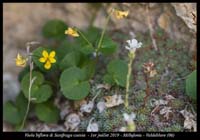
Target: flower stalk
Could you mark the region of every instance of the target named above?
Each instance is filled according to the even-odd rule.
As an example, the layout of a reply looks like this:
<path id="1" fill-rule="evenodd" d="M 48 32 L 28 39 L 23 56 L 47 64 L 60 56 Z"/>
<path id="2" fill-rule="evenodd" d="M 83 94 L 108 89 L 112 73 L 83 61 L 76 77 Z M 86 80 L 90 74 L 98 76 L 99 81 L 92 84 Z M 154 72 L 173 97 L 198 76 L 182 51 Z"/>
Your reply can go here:
<path id="1" fill-rule="evenodd" d="M 128 108 L 129 104 L 128 100 L 129 94 L 130 79 L 132 70 L 132 63 L 135 57 L 135 53 L 131 53 L 130 51 L 129 56 L 128 71 L 126 81 L 126 90 L 125 99 L 125 103 L 124 103 L 126 108 Z"/>
<path id="2" fill-rule="evenodd" d="M 133 40 L 127 40 L 128 46 L 125 46 L 125 48 L 129 51 L 128 55 L 129 61 L 128 65 L 128 69 L 126 81 L 126 87 L 125 100 L 124 104 L 127 109 L 129 106 L 128 97 L 129 99 L 129 92 L 130 80 L 132 69 L 132 63 L 135 57 L 135 53 L 136 49 L 141 47 L 142 43 L 137 41 L 136 39 L 131 39 Z"/>
<path id="3" fill-rule="evenodd" d="M 90 42 L 80 30 L 76 29 L 77 31 L 81 36 L 88 44 L 89 46 L 93 47 L 92 43 Z"/>
<path id="4" fill-rule="evenodd" d="M 32 72 L 34 67 L 33 65 L 32 58 L 32 54 L 30 53 L 30 49 L 31 45 L 38 44 L 38 42 L 29 42 L 31 43 L 27 43 L 27 56 L 29 56 L 29 60 L 30 74 L 29 84 L 28 97 L 28 102 L 26 112 L 21 125 L 20 128 L 21 131 L 24 127 L 25 123 L 25 122 L 27 118 L 29 112 L 30 106 L 31 100 L 32 102 L 31 95 L 31 89 L 34 82 L 36 78 L 37 77 L 32 78 Z"/>
<path id="5" fill-rule="evenodd" d="M 97 54 L 97 58 L 98 56 L 99 49 L 101 48 L 101 47 L 104 35 L 107 28 L 108 23 L 110 19 L 111 15 L 113 11 L 112 9 L 111 11 L 108 16 L 107 16 L 105 25 L 101 34 L 101 36 L 97 46 L 96 52 Z"/>

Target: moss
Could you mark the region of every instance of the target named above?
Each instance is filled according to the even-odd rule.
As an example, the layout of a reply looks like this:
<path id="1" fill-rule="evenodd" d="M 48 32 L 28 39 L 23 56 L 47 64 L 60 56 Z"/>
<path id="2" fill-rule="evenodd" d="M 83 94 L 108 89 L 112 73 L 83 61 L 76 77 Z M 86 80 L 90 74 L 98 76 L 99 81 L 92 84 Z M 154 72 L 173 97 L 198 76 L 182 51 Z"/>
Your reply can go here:
<path id="1" fill-rule="evenodd" d="M 182 126 L 181 125 L 176 123 L 177 124 L 174 124 L 168 127 L 162 127 L 164 128 L 160 131 L 165 132 L 182 132 L 184 130 Z"/>
<path id="2" fill-rule="evenodd" d="M 189 54 L 188 48 L 184 47 L 181 41 L 177 42 L 177 40 L 168 39 L 168 35 L 161 29 L 156 30 L 156 38 L 159 51 L 155 51 L 150 47 L 152 44 L 151 40 L 149 37 L 149 33 L 141 34 L 136 33 L 136 37 L 139 41 L 143 41 L 143 47 L 137 50 L 137 54 L 133 64 L 133 80 L 131 84 L 130 95 L 129 103 L 135 107 L 135 108 L 124 109 L 124 105 L 122 105 L 107 109 L 101 113 L 94 109 L 93 113 L 83 120 L 83 122 L 88 122 L 92 116 L 98 122 L 100 131 L 111 131 L 118 130 L 117 128 L 121 127 L 126 125 L 123 119 L 123 113 L 130 113 L 137 109 L 135 112 L 136 114 L 136 123 L 138 131 L 146 131 L 153 132 L 157 131 L 172 132 L 178 132 L 183 131 L 182 121 L 178 115 L 172 118 L 171 123 L 175 123 L 167 127 L 163 127 L 161 131 L 149 121 L 149 115 L 153 109 L 150 105 L 150 98 L 160 99 L 162 95 L 168 93 L 172 91 L 177 93 L 177 95 L 182 95 L 185 90 L 185 81 L 181 79 L 187 75 L 191 71 L 190 67 L 191 65 L 192 55 Z M 155 63 L 155 68 L 158 74 L 153 78 L 149 81 L 151 89 L 151 92 L 155 92 L 159 94 L 156 96 L 150 95 L 145 108 L 140 107 L 144 102 L 146 84 L 144 80 L 143 69 L 142 64 L 151 60 Z M 119 94 L 123 95 L 125 89 L 113 86 L 110 90 L 102 90 L 102 93 L 99 94 L 95 101 L 96 103 L 104 98 L 102 96 L 110 96 L 115 94 Z M 94 78 L 94 83 L 101 83 L 102 79 L 102 74 L 104 74 L 102 67 L 107 65 L 108 59 L 109 61 L 113 58 L 107 58 L 103 60 L 99 70 Z M 184 100 L 176 98 L 170 102 L 170 106 L 174 109 L 181 110 L 184 106 Z M 98 91 L 93 85 L 94 88 L 88 98 L 91 99 L 95 96 Z M 81 130 L 86 129 L 88 123 L 81 123 Z M 125 58 L 127 54 L 122 51 L 119 56 Z M 166 74 L 166 69 L 168 70 L 168 74 Z"/>
<path id="3" fill-rule="evenodd" d="M 183 99 L 174 99 L 176 100 L 172 100 L 170 104 L 171 107 L 175 109 L 182 109 L 183 108 L 185 103 L 184 103 Z"/>
<path id="4" fill-rule="evenodd" d="M 147 127 L 147 131 L 150 132 L 157 132 L 159 130 L 154 126 L 149 126 L 151 127 Z"/>
<path id="5" fill-rule="evenodd" d="M 135 95 L 135 101 L 138 102 L 143 102 L 144 100 L 144 98 L 146 95 L 145 91 L 141 90 Z"/>
<path id="6" fill-rule="evenodd" d="M 84 132 L 86 132 L 88 124 L 89 124 L 89 120 L 82 120 L 79 126 L 79 131 Z"/>
<path id="7" fill-rule="evenodd" d="M 148 125 L 149 121 L 148 116 L 143 114 L 137 114 L 136 119 L 137 124 L 139 125 L 143 125 L 144 126 Z"/>

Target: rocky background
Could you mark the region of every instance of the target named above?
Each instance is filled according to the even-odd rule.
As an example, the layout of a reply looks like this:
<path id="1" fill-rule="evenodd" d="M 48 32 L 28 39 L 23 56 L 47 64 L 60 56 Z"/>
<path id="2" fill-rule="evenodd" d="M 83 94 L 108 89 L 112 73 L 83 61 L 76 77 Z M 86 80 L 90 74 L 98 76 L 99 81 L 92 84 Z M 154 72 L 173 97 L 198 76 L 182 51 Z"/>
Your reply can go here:
<path id="1" fill-rule="evenodd" d="M 35 41 L 44 42 L 41 33 L 41 28 L 48 20 L 53 19 L 60 19 L 66 22 L 70 26 L 75 26 L 83 29 L 91 25 L 102 27 L 105 22 L 105 16 L 110 8 L 114 7 L 120 9 L 126 10 L 128 9 L 130 13 L 127 20 L 116 21 L 116 19 L 112 19 L 108 29 L 111 30 L 121 30 L 128 34 L 131 32 L 139 32 L 144 33 L 151 30 L 152 36 L 155 28 L 159 27 L 163 29 L 168 33 L 169 33 L 171 38 L 179 40 L 180 39 L 185 42 L 185 47 L 189 47 L 192 52 L 196 50 L 196 3 L 161 3 L 163 4 L 149 3 L 150 4 L 142 3 L 139 4 L 135 3 L 132 4 L 128 3 L 123 3 L 119 4 L 113 3 L 97 3 L 93 4 L 81 3 L 58 3 L 60 4 L 52 3 L 5 3 L 3 5 L 3 101 L 14 100 L 20 89 L 19 84 L 17 80 L 17 76 L 21 69 L 15 66 L 15 62 L 14 60 L 18 52 L 25 52 L 25 44 L 30 41 Z"/>

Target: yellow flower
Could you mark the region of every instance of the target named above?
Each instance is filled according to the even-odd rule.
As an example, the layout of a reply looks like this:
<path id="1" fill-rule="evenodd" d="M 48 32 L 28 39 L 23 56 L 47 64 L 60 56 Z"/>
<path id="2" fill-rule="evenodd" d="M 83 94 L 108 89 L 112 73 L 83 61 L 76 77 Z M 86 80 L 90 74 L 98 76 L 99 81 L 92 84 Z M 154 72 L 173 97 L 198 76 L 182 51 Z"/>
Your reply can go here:
<path id="1" fill-rule="evenodd" d="M 26 65 L 26 61 L 29 59 L 25 58 L 18 53 L 16 60 L 15 58 L 16 63 L 16 67 L 17 66 L 25 67 Z"/>
<path id="2" fill-rule="evenodd" d="M 45 50 L 43 50 L 42 54 L 43 58 L 42 56 L 39 60 L 41 63 L 45 63 L 44 68 L 48 70 L 49 69 L 51 68 L 51 63 L 55 63 L 56 61 L 56 59 L 54 58 L 56 54 L 55 51 L 51 51 L 49 55 L 48 52 Z"/>
<path id="3" fill-rule="evenodd" d="M 114 12 L 115 16 L 117 19 L 121 19 L 128 16 L 129 12 L 130 11 L 124 11 L 116 10 L 115 8 Z"/>
<path id="4" fill-rule="evenodd" d="M 79 34 L 77 33 L 78 32 L 73 29 L 69 27 L 66 31 L 65 29 L 65 34 L 71 35 L 71 36 L 75 37 L 79 37 Z"/>

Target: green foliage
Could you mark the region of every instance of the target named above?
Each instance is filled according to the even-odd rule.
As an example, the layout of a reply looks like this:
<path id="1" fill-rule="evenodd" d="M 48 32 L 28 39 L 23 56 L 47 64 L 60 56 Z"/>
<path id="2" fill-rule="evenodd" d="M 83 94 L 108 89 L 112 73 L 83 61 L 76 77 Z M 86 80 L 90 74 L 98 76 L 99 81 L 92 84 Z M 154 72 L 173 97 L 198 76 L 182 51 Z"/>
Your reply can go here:
<path id="1" fill-rule="evenodd" d="M 81 52 L 85 54 L 86 55 L 93 53 L 95 51 L 94 47 L 93 47 L 86 42 L 86 41 L 81 38 L 78 38 L 78 41 L 74 42 L 79 50 Z"/>
<path id="2" fill-rule="evenodd" d="M 63 40 L 59 46 L 57 46 L 55 52 L 56 50 L 56 55 L 58 59 L 58 62 L 60 62 L 66 55 L 67 54 L 75 50 L 76 50 L 76 46 L 72 43 L 67 40 Z"/>
<path id="3" fill-rule="evenodd" d="M 15 124 L 20 124 L 20 123 L 22 120 L 20 114 L 19 115 L 18 110 L 11 101 L 9 101 L 5 103 L 3 107 L 3 116 L 4 120 L 12 124 L 17 125 Z"/>
<path id="4" fill-rule="evenodd" d="M 142 90 L 134 96 L 136 97 L 134 98 L 136 102 L 143 102 L 144 100 L 144 98 L 146 95 L 145 91 L 142 91 Z"/>
<path id="5" fill-rule="evenodd" d="M 117 50 L 117 45 L 113 40 L 108 37 L 104 37 L 102 43 L 102 45 L 100 49 L 100 52 L 106 55 L 109 55 L 113 53 Z"/>
<path id="6" fill-rule="evenodd" d="M 93 47 L 91 46 L 82 38 L 81 37 L 76 39 L 76 43 L 75 41 L 76 46 L 80 46 L 79 49 L 81 52 L 87 55 L 88 54 L 90 54 L 94 52 L 96 47 L 97 47 L 101 34 L 101 29 L 94 27 L 90 27 L 86 32 L 82 31 L 85 36 L 87 36 L 87 39 L 92 43 Z M 117 43 L 112 40 L 108 35 L 105 35 L 102 41 L 102 43 L 101 47 L 99 51 L 105 55 L 109 55 L 113 53 L 117 50 Z"/>
<path id="7" fill-rule="evenodd" d="M 71 100 L 80 100 L 85 98 L 88 96 L 87 100 L 91 100 L 96 94 L 97 90 L 95 86 L 91 87 L 95 89 L 89 97 L 90 87 L 89 80 L 94 77 L 96 83 L 97 76 L 101 78 L 103 71 L 104 73 L 104 63 L 113 58 L 107 57 L 105 60 L 104 56 L 110 55 L 116 52 L 118 44 L 114 40 L 121 43 L 128 39 L 128 35 L 124 35 L 120 32 L 111 36 L 106 31 L 99 49 L 98 51 L 97 49 L 101 34 L 102 29 L 91 26 L 85 30 L 81 31 L 83 34 L 92 45 L 88 44 L 86 40 L 82 38 L 82 35 L 78 32 L 80 36 L 76 38 L 70 37 L 68 38 L 64 33 L 68 26 L 61 20 L 49 20 L 44 26 L 41 33 L 48 39 L 52 39 L 53 43 L 51 46 L 42 46 L 35 49 L 32 53 L 33 55 L 34 69 L 32 77 L 36 77 L 31 89 L 31 103 L 35 103 L 35 112 L 38 119 L 47 123 L 57 123 L 59 120 L 59 111 L 50 98 L 52 97 L 53 91 L 62 93 L 67 98 Z M 127 125 L 123 118 L 123 113 L 127 112 L 129 114 L 134 111 L 136 114 L 136 119 L 137 129 L 141 130 L 145 127 L 147 131 L 157 131 L 161 129 L 151 125 L 150 116 L 149 116 L 153 108 L 150 105 L 150 99 L 167 93 L 172 92 L 179 93 L 179 91 L 183 92 L 185 86 L 182 78 L 191 71 L 191 62 L 187 61 L 192 57 L 188 55 L 188 49 L 184 48 L 182 44 L 176 42 L 168 37 L 163 30 L 159 28 L 156 31 L 155 37 L 159 50 L 155 52 L 152 48 L 152 41 L 149 37 L 149 33 L 136 35 L 137 39 L 142 41 L 144 47 L 136 51 L 136 57 L 134 61 L 133 69 L 136 86 L 130 85 L 131 89 L 131 94 L 130 99 L 132 107 L 125 109 L 123 105 L 117 106 L 111 109 L 108 108 L 101 113 L 100 114 L 96 108 L 91 115 L 87 115 L 81 118 L 81 131 L 86 131 L 90 119 L 94 117 L 99 126 L 99 131 L 110 131 L 117 130 L 122 126 L 126 126 Z M 21 123 L 26 111 L 29 86 L 30 81 L 29 72 L 29 67 L 26 67 L 19 75 L 18 79 L 21 83 L 22 92 L 17 98 L 15 103 L 10 101 L 6 102 L 3 107 L 3 117 L 6 122 L 19 126 Z M 112 88 L 97 96 L 95 103 L 100 102 L 107 92 L 111 95 L 118 93 L 124 93 L 124 88 L 120 88 L 117 86 L 125 87 L 128 68 L 127 63 L 121 59 L 111 60 L 107 67 L 107 73 L 103 76 L 103 81 L 111 85 L 115 85 L 116 89 Z M 146 85 L 143 74 L 143 69 L 142 64 L 150 60 L 153 61 L 158 74 L 149 81 L 151 96 L 148 100 L 145 108 L 142 108 L 141 106 L 146 95 L 145 90 Z M 55 47 L 56 55 L 56 61 L 48 71 L 44 67 L 44 63 L 39 62 L 39 58 L 43 57 L 41 51 L 46 50 L 49 54 L 52 50 L 52 47 Z M 192 97 L 192 99 L 196 99 L 196 70 L 194 74 L 190 74 L 186 80 L 186 94 Z M 169 105 L 173 108 L 178 110 L 184 107 L 184 100 L 176 98 L 176 100 L 172 100 Z M 175 123 L 162 129 L 165 131 L 173 131 L 178 132 L 183 130 L 183 126 Z M 102 62 L 96 61 L 93 54 L 97 51 L 101 54 L 98 60 Z M 54 83 L 55 88 L 50 88 L 52 87 L 46 83 L 50 83 Z M 120 51 L 118 56 L 123 56 L 124 52 Z M 98 75 L 94 75 L 97 68 Z"/>
<path id="8" fill-rule="evenodd" d="M 48 70 L 44 68 L 45 63 L 42 63 L 38 60 L 42 57 L 43 57 L 42 53 L 44 49 L 45 50 L 49 53 L 48 54 L 52 51 L 54 51 L 52 49 L 46 46 L 47 47 L 39 47 L 33 51 L 33 61 L 36 66 L 43 72 L 49 72 L 55 70 L 56 66 L 57 66 L 57 62 L 55 63 L 51 63 L 51 68 L 52 69 Z M 57 60 L 57 54 L 54 58 Z"/>
<path id="9" fill-rule="evenodd" d="M 182 132 L 184 130 L 183 127 L 179 124 L 173 124 L 173 125 L 166 127 L 165 127 L 160 131 L 163 132 Z"/>
<path id="10" fill-rule="evenodd" d="M 41 104 L 36 104 L 35 109 L 36 117 L 37 115 L 38 119 L 47 123 L 57 123 L 57 122 L 59 119 L 59 111 L 57 107 L 53 105 L 53 103 L 49 101 L 48 102 L 40 103 Z"/>
<path id="11" fill-rule="evenodd" d="M 63 70 L 70 67 L 74 66 L 78 66 L 81 58 L 81 56 L 80 52 L 76 52 L 74 51 L 69 53 L 62 59 L 62 61 L 60 63 L 60 69 Z"/>
<path id="12" fill-rule="evenodd" d="M 148 125 L 149 121 L 148 123 L 148 116 L 143 114 L 137 114 L 136 119 L 137 124 L 140 126 L 140 125 L 144 126 Z"/>
<path id="13" fill-rule="evenodd" d="M 179 110 L 184 108 L 184 104 L 185 104 L 183 99 L 174 99 L 176 100 L 172 100 L 171 103 L 172 108 L 179 109 Z"/>
<path id="14" fill-rule="evenodd" d="M 87 78 L 88 80 L 93 77 L 93 76 L 95 72 L 95 63 L 96 65 L 95 60 L 89 60 L 85 61 L 85 62 L 82 66 L 81 68 L 84 73 L 84 75 L 86 76 L 86 80 Z"/>
<path id="15" fill-rule="evenodd" d="M 196 95 L 197 89 L 197 85 L 196 87 L 197 81 L 197 79 L 196 72 L 197 74 L 196 70 L 194 71 L 190 74 L 187 76 L 186 83 L 186 94 L 194 100 L 196 100 L 197 94 Z"/>
<path id="16" fill-rule="evenodd" d="M 7 101 L 3 106 L 3 117 L 4 121 L 5 121 L 11 124 L 15 125 L 19 125 L 22 121 L 26 111 L 27 101 L 22 93 L 21 93 L 17 96 L 16 101 L 16 103 L 10 102 L 12 101 Z"/>
<path id="17" fill-rule="evenodd" d="M 150 132 L 158 132 L 158 129 L 156 127 L 152 126 L 151 126 L 147 128 L 147 131 Z"/>
<path id="18" fill-rule="evenodd" d="M 103 79 L 105 83 L 111 84 L 111 85 L 115 83 L 116 84 L 120 86 L 125 87 L 126 83 L 126 79 L 128 68 L 128 66 L 126 62 L 122 60 L 118 59 L 117 60 L 113 60 L 108 64 L 107 69 L 107 73 L 104 77 Z"/>
<path id="19" fill-rule="evenodd" d="M 35 81 L 33 83 L 31 90 L 31 98 L 35 99 L 32 101 L 35 103 L 40 103 L 48 100 L 51 96 L 53 92 L 51 87 L 47 84 L 44 84 L 44 75 L 43 77 L 42 73 L 35 71 L 33 71 L 32 74 L 32 78 L 36 77 Z M 21 87 L 24 94 L 27 99 L 29 98 L 29 87 L 30 77 L 30 73 L 27 73 L 24 77 L 21 82 Z"/>
<path id="20" fill-rule="evenodd" d="M 86 75 L 85 75 L 84 71 L 79 68 L 75 67 L 71 67 L 63 71 L 60 78 L 60 82 L 61 90 L 64 96 L 69 99 L 74 100 L 80 100 L 86 97 L 89 93 L 90 86 L 88 81 L 84 80 L 86 79 Z"/>
<path id="21" fill-rule="evenodd" d="M 44 36 L 45 37 L 50 39 L 54 39 L 59 40 L 65 38 L 66 35 L 64 33 L 67 28 L 67 26 L 63 21 L 55 19 L 51 20 L 50 20 L 43 26 L 42 33 Z"/>
<path id="22" fill-rule="evenodd" d="M 115 82 L 111 74 L 105 74 L 103 78 L 104 82 L 108 84 L 113 85 L 115 84 Z"/>

